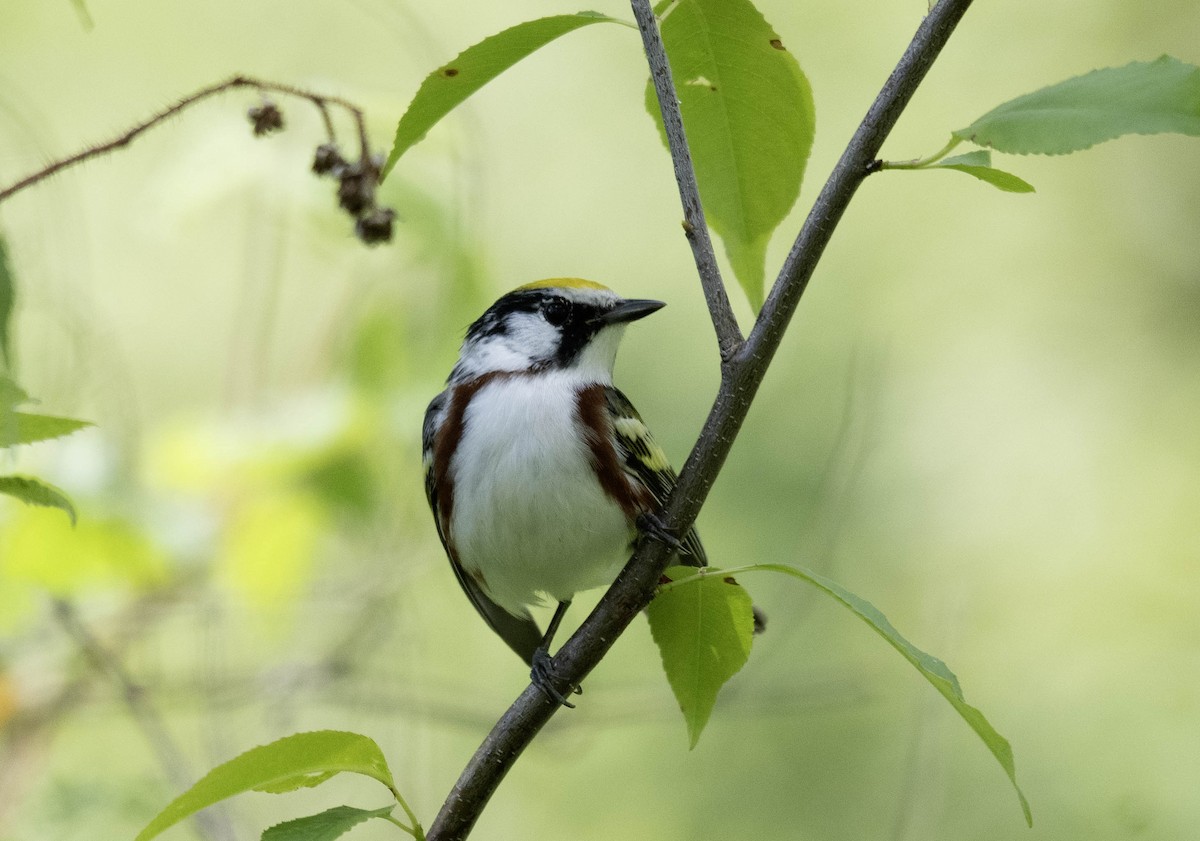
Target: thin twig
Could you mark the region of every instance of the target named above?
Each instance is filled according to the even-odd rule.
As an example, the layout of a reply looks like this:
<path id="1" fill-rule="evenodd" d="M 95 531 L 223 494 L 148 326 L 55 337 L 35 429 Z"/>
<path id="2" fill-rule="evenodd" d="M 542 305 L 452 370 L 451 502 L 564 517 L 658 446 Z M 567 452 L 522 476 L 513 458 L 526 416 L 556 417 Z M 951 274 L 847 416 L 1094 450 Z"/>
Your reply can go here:
<path id="1" fill-rule="evenodd" d="M 8 815 L 20 800 L 20 791 L 39 776 L 33 766 L 44 754 L 44 745 L 69 714 L 84 702 L 89 688 L 100 676 L 97 672 L 89 671 L 71 677 L 48 698 L 31 704 L 24 704 L 0 729 L 0 836 L 4 835 Z M 167 590 L 157 590 L 133 603 L 118 623 L 119 630 L 109 641 L 108 650 L 117 656 L 136 639 L 143 638 L 159 613 L 158 609 L 164 596 L 173 597 Z"/>
<path id="2" fill-rule="evenodd" d="M 741 347 L 743 337 L 730 303 L 716 258 L 701 202 L 692 159 L 683 124 L 679 102 L 662 38 L 649 0 L 631 0 L 632 9 L 640 31 L 667 138 L 684 215 L 684 232 L 691 246 L 697 270 L 717 336 L 722 360 L 728 359 Z"/>
<path id="3" fill-rule="evenodd" d="M 363 111 L 356 105 L 340 97 L 323 95 L 290 85 L 276 83 L 245 76 L 236 76 L 222 82 L 200 89 L 147 119 L 135 125 L 119 136 L 109 141 L 89 147 L 75 154 L 54 161 L 37 171 L 0 190 L 0 202 L 62 170 L 125 147 L 140 135 L 194 104 L 220 93 L 237 88 L 251 88 L 306 99 L 317 107 L 331 142 L 335 141 L 333 125 L 329 112 L 329 105 L 341 107 L 351 114 L 355 121 L 362 160 L 368 161 L 370 152 Z"/>
<path id="4" fill-rule="evenodd" d="M 60 598 L 53 601 L 53 611 L 58 623 L 99 673 L 108 677 L 120 692 L 122 698 L 132 717 L 153 751 L 172 786 L 180 790 L 189 789 L 195 781 L 183 752 L 167 729 L 162 717 L 148 699 L 144 690 L 131 676 L 117 657 L 104 646 L 79 617 L 71 602 Z M 194 816 L 197 829 L 204 838 L 231 841 L 236 837 L 226 814 L 209 809 Z"/>
<path id="5" fill-rule="evenodd" d="M 858 128 L 813 207 L 745 346 L 730 360 L 712 410 L 660 518 L 670 531 L 682 535 L 695 519 L 725 459 L 823 249 L 892 127 L 972 0 L 941 0 L 919 27 L 905 53 Z M 493 728 L 462 773 L 428 832 L 428 841 L 460 841 L 468 835 L 491 795 L 528 744 L 560 707 L 532 685 L 525 690 Z M 599 662 L 621 632 L 650 601 L 671 552 L 663 543 L 645 540 L 594 610 L 554 657 L 555 687 L 564 694 L 581 681 Z"/>

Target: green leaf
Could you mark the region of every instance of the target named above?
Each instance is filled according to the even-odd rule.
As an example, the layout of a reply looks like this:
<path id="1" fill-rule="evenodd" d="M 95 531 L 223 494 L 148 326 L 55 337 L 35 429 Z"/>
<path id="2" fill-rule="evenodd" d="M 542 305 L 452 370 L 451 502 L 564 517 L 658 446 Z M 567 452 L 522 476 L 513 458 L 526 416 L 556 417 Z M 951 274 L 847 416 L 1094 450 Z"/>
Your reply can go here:
<path id="1" fill-rule="evenodd" d="M 10 325 L 16 294 L 15 280 L 9 264 L 6 241 L 0 236 L 0 354 L 6 367 L 11 368 L 13 364 L 11 352 L 11 338 Z"/>
<path id="2" fill-rule="evenodd" d="M 785 49 L 779 36 L 748 0 L 681 0 L 662 21 L 661 32 L 667 50 L 708 223 L 722 239 L 735 274 L 756 312 L 762 305 L 765 252 L 771 235 L 796 202 L 814 137 L 815 114 L 810 85 L 793 55 Z M 653 83 L 647 83 L 646 106 L 666 140 Z"/>
<path id="3" fill-rule="evenodd" d="M 982 149 L 966 154 L 950 157 L 929 165 L 927 169 L 947 169 L 965 173 L 1007 192 L 1022 193 L 1034 192 L 1034 187 L 1014 174 L 992 167 L 990 152 Z"/>
<path id="4" fill-rule="evenodd" d="M 371 777 L 394 791 L 393 779 L 378 745 L 368 737 L 354 733 L 338 731 L 317 731 L 297 734 L 254 748 L 215 768 L 158 814 L 138 835 L 136 841 L 147 841 L 180 821 L 213 804 L 237 794 L 263 787 L 269 787 L 305 775 L 319 775 L 351 772 Z"/>
<path id="5" fill-rule="evenodd" d="M 27 444 L 61 437 L 92 425 L 90 422 L 68 418 L 20 412 L 10 412 L 0 420 L 0 446 L 12 446 L 18 444 Z"/>
<path id="6" fill-rule="evenodd" d="M 281 794 L 304 788 L 316 787 L 336 775 L 339 771 L 324 771 L 322 772 L 301 774 L 276 781 L 255 786 L 254 790 L 266 793 Z"/>
<path id="7" fill-rule="evenodd" d="M 1032 817 L 1030 807 L 1016 780 L 1014 759 L 1010 743 L 996 731 L 979 710 L 966 702 L 956 677 L 941 660 L 920 650 L 899 633 L 881 612 L 870 603 L 831 580 L 804 568 L 778 564 L 757 564 L 726 571 L 741 573 L 752 571 L 773 571 L 780 572 L 807 582 L 833 598 L 865 622 L 908 660 L 933 687 L 940 692 L 981 739 L 1007 774 L 1016 792 L 1027 823 L 1032 827 Z"/>
<path id="8" fill-rule="evenodd" d="M 360 823 L 373 818 L 386 818 L 395 807 L 393 805 L 374 810 L 367 810 L 346 806 L 337 806 L 321 813 L 284 822 L 271 827 L 262 833 L 260 841 L 333 841 Z"/>
<path id="9" fill-rule="evenodd" d="M 465 50 L 450 62 L 437 69 L 426 78 L 398 124 L 393 147 L 383 170 L 384 177 L 388 174 L 402 155 L 425 136 L 427 132 L 452 110 L 490 81 L 515 64 L 562 35 L 584 26 L 602 22 L 624 23 L 620 20 L 595 12 L 584 11 L 572 14 L 557 15 L 524 22 L 489 37 Z"/>
<path id="10" fill-rule="evenodd" d="M 9 410 L 18 405 L 25 403 L 29 401 L 29 397 L 27 393 L 11 379 L 5 376 L 0 376 L 0 413 L 5 413 L 5 410 Z"/>
<path id="11" fill-rule="evenodd" d="M 1167 132 L 1200 136 L 1200 68 L 1164 55 L 1154 62 L 1136 62 L 1117 68 L 1100 69 L 1017 98 L 998 106 L 965 128 L 954 132 L 954 136 L 1007 153 L 1065 155 L 1126 134 L 1151 134 Z"/>
<path id="12" fill-rule="evenodd" d="M 694 748 L 711 714 L 719 690 L 747 661 L 752 643 L 754 620 L 750 595 L 731 578 L 710 569 L 712 573 L 661 591 L 646 609 L 652 635 L 660 650 L 666 675 L 685 718 L 690 744 Z M 695 576 L 698 571 L 692 567 L 672 567 L 665 575 L 672 580 Z"/>
<path id="13" fill-rule="evenodd" d="M 9 475 L 0 477 L 0 493 L 16 498 L 28 504 L 38 506 L 56 508 L 66 513 L 73 527 L 76 523 L 76 512 L 72 503 L 64 491 L 39 479 L 25 476 Z"/>

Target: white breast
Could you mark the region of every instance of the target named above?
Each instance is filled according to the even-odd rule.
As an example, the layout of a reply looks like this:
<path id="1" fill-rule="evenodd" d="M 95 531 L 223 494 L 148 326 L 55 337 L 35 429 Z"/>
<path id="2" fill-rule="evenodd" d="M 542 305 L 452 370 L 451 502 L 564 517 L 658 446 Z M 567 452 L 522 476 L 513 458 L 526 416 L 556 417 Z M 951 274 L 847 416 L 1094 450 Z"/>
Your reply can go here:
<path id="1" fill-rule="evenodd" d="M 464 433 L 449 467 L 455 480 L 451 532 L 460 562 L 469 573 L 478 572 L 489 597 L 510 612 L 520 613 L 526 605 L 541 603 L 543 593 L 558 601 L 569 600 L 576 592 L 611 583 L 628 557 L 633 532 L 622 510 L 602 489 L 594 473 L 587 444 L 577 433 L 576 391 L 580 380 L 569 372 L 551 372 L 535 377 L 500 378 L 477 392 L 466 410 Z"/>

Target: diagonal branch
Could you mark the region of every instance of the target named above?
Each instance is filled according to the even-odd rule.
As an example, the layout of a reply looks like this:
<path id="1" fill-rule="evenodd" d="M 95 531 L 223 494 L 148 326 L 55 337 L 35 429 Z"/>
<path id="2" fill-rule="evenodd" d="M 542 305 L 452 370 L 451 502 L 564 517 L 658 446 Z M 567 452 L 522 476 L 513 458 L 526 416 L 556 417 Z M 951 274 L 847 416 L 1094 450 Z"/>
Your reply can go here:
<path id="1" fill-rule="evenodd" d="M 717 262 L 699 194 L 693 163 L 682 120 L 680 106 L 669 62 L 650 0 L 631 0 L 634 15 L 641 33 L 652 80 L 659 104 L 684 214 L 683 228 L 693 251 L 694 260 L 716 333 L 723 362 L 742 345 L 742 334 L 733 312 Z"/>
<path id="2" fill-rule="evenodd" d="M 674 533 L 683 534 L 696 517 L 723 464 L 816 265 L 855 192 L 869 172 L 883 142 L 969 6 L 972 0 L 940 0 L 920 25 L 912 41 L 856 131 L 813 206 L 747 341 L 729 358 L 714 405 L 663 512 L 662 521 Z M 459 778 L 427 834 L 429 841 L 460 841 L 468 836 L 486 803 L 521 753 L 560 707 L 532 685 L 524 691 L 490 732 Z M 645 540 L 588 618 L 553 658 L 557 688 L 565 693 L 579 684 L 603 657 L 619 635 L 650 602 L 661 575 L 670 560 L 670 549 L 661 542 Z M 646 31 L 655 21 L 645 19 L 646 0 L 631 0 L 643 34 L 666 121 L 678 110 L 673 88 L 663 92 L 653 49 L 661 50 L 661 42 Z M 678 178 L 686 213 L 695 185 Z M 686 146 L 681 127 L 675 139 Z M 680 159 L 671 148 L 678 169 Z"/>
<path id="3" fill-rule="evenodd" d="M 766 356 L 767 362 L 776 349 L 822 254 L 851 199 L 866 176 L 877 171 L 876 160 L 883 143 L 970 4 L 971 0 L 941 0 L 929 13 L 855 132 L 813 206 L 766 300 L 744 351 L 743 357 Z"/>

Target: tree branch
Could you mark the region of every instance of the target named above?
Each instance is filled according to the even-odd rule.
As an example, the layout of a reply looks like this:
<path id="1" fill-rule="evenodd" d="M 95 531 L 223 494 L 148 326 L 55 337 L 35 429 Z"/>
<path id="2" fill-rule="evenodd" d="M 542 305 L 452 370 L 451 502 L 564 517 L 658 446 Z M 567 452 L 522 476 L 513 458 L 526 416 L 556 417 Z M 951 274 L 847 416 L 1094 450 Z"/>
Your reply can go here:
<path id="1" fill-rule="evenodd" d="M 357 106 L 342 98 L 317 94 L 294 86 L 270 82 L 243 76 L 237 76 L 199 90 L 131 128 L 112 140 L 90 147 L 70 156 L 56 160 L 39 170 L 0 190 L 0 202 L 64 169 L 125 147 L 143 133 L 198 102 L 232 89 L 248 87 L 306 99 L 318 108 L 331 143 L 335 141 L 333 126 L 329 112 L 329 105 L 336 105 L 348 111 L 354 117 L 362 161 L 369 160 L 370 153 L 363 111 Z"/>
<path id="2" fill-rule="evenodd" d="M 744 358 L 766 354 L 768 360 L 775 352 L 826 245 L 858 187 L 868 174 L 878 171 L 874 164 L 884 141 L 968 8 L 972 0 L 941 0 L 923 21 L 916 34 L 855 132 L 813 206 L 767 298 L 743 353 Z"/>
<path id="3" fill-rule="evenodd" d="M 695 519 L 720 470 L 822 252 L 885 139 L 972 0 L 941 0 L 922 22 L 905 53 L 864 118 L 814 204 L 747 341 L 727 363 L 721 385 L 699 439 L 688 458 L 663 513 L 663 522 L 672 532 L 682 535 Z M 427 834 L 428 841 L 457 841 L 466 838 L 493 792 L 526 747 L 560 707 L 532 685 L 525 690 L 493 728 L 459 778 Z M 564 694 L 587 676 L 637 614 L 650 603 L 660 576 L 671 558 L 668 546 L 646 539 L 590 615 L 554 657 L 555 685 Z M 680 178 L 680 189 L 686 211 L 693 190 Z M 631 0 L 650 51 L 642 15 L 638 11 L 644 0 Z M 665 113 L 675 101 L 673 90 L 663 107 Z"/>
<path id="4" fill-rule="evenodd" d="M 632 9 L 640 31 L 664 126 L 684 214 L 684 231 L 693 252 L 694 260 L 716 333 L 722 360 L 726 360 L 740 348 L 743 337 L 730 303 L 716 258 L 700 198 L 693 163 L 682 120 L 679 102 L 664 44 L 649 0 L 631 0 Z"/>

